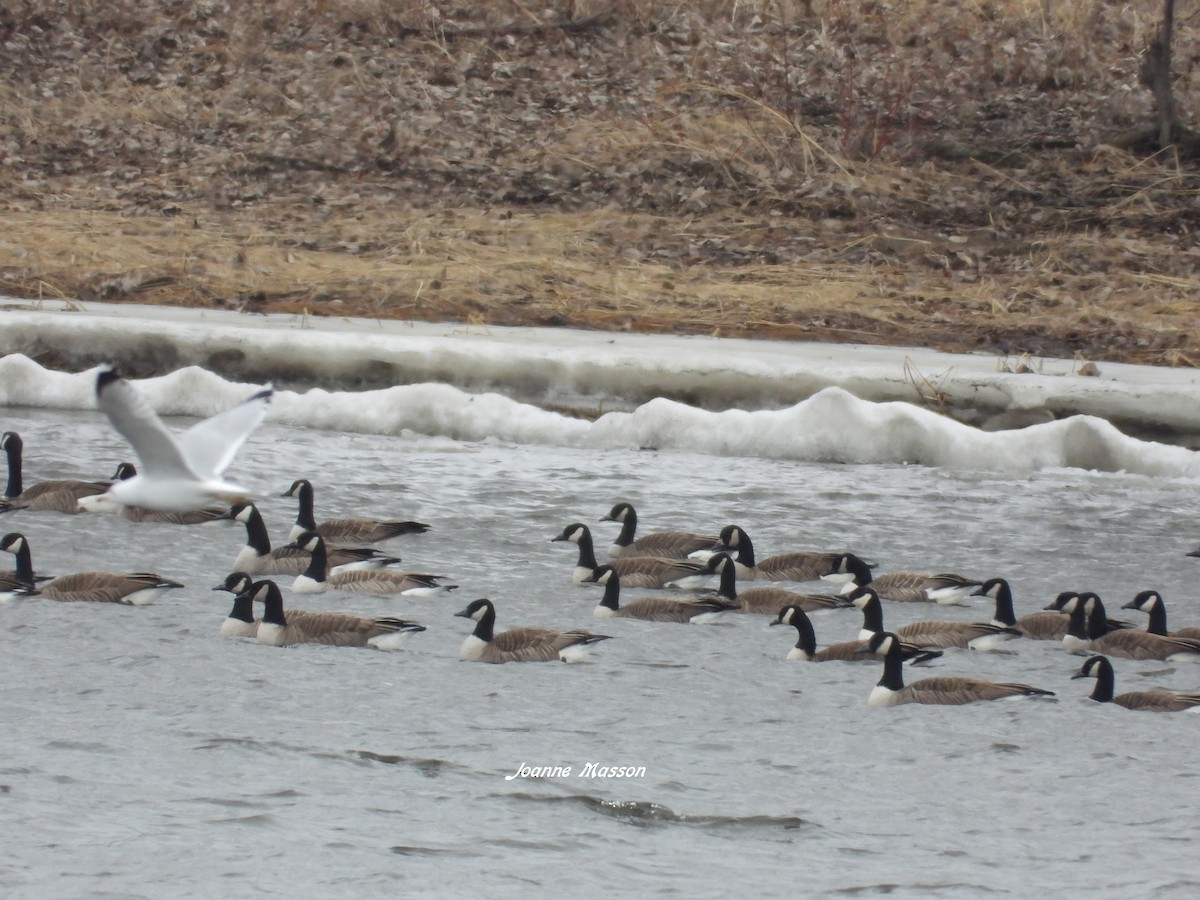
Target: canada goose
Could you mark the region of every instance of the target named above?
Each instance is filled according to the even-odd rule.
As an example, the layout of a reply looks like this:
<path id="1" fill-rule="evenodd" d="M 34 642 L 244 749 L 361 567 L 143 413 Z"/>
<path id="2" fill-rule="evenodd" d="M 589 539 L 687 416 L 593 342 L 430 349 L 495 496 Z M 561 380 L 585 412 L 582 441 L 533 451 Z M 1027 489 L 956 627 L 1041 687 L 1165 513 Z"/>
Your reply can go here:
<path id="1" fill-rule="evenodd" d="M 1068 602 L 1067 609 L 1070 614 L 1067 633 L 1062 642 L 1067 651 L 1080 655 L 1100 654 L 1138 660 L 1181 660 L 1200 661 L 1200 640 L 1196 640 L 1159 635 L 1136 629 L 1109 630 L 1103 603 L 1095 593 L 1087 592 Z"/>
<path id="2" fill-rule="evenodd" d="M 881 598 L 901 602 L 935 602 L 941 605 L 962 605 L 973 590 L 981 586 L 982 582 L 951 573 L 930 574 L 907 571 L 897 571 L 874 577 L 868 564 L 855 554 L 841 554 L 834 567 L 835 574 L 849 574 L 857 586 L 870 585 Z"/>
<path id="3" fill-rule="evenodd" d="M 1099 702 L 1111 702 L 1131 710 L 1159 712 L 1173 712 L 1200 708 L 1200 693 L 1187 694 L 1158 690 L 1129 692 L 1114 696 L 1115 679 L 1111 663 L 1104 655 L 1097 655 L 1089 658 L 1071 679 L 1093 677 L 1097 682 L 1089 699 Z"/>
<path id="4" fill-rule="evenodd" d="M 212 591 L 226 591 L 235 594 L 235 595 L 248 592 L 253 584 L 253 580 L 249 573 L 239 571 L 235 571 L 226 576 L 222 583 L 213 587 Z"/>
<path id="5" fill-rule="evenodd" d="M 646 556 L 642 557 L 622 557 L 612 560 L 610 564 L 617 571 L 624 587 L 657 588 L 668 586 L 691 587 L 704 582 L 709 576 L 703 573 L 704 563 L 693 560 Z M 567 526 L 558 536 L 551 538 L 551 542 L 572 542 L 578 546 L 578 558 L 572 577 L 575 583 L 591 582 L 594 570 L 598 567 L 590 529 L 582 523 L 574 523 Z"/>
<path id="6" fill-rule="evenodd" d="M 219 632 L 222 637 L 243 637 L 256 638 L 260 619 L 255 618 L 253 610 L 254 597 L 251 595 L 256 584 L 248 573 L 234 572 L 227 576 L 222 583 L 213 587 L 212 591 L 227 591 L 235 595 L 233 608 L 220 627 Z M 290 625 L 302 621 L 305 617 L 325 615 L 320 611 L 285 610 L 285 615 Z"/>
<path id="7" fill-rule="evenodd" d="M 868 648 L 867 640 L 860 639 L 832 644 L 822 649 L 817 649 L 815 633 L 810 619 L 800 606 L 793 604 L 784 607 L 779 611 L 776 619 L 768 624 L 772 626 L 792 624 L 798 633 L 797 642 L 787 655 L 787 659 L 815 662 L 839 661 L 878 663 L 878 656 Z M 902 659 L 917 664 L 943 656 L 942 650 L 920 648 L 902 641 L 901 646 Z"/>
<path id="8" fill-rule="evenodd" d="M 282 595 L 277 584 L 269 579 L 255 582 L 249 593 L 250 599 L 264 603 L 264 614 L 258 626 L 256 638 L 258 644 L 280 647 L 301 644 L 322 644 L 339 646 L 366 647 L 383 650 L 398 650 L 411 634 L 426 631 L 425 627 L 414 622 L 392 617 L 371 618 L 340 612 L 319 612 L 307 611 L 301 616 L 294 611 L 285 613 Z"/>
<path id="9" fill-rule="evenodd" d="M 1073 601 L 1080 596 L 1078 592 L 1072 591 L 1062 591 L 1043 609 L 1049 613 L 1058 613 L 1062 619 L 1060 632 L 1057 639 L 1061 640 L 1066 635 L 1070 620 L 1069 615 L 1074 605 Z M 1122 629 L 1134 628 L 1133 623 L 1123 620 L 1119 620 L 1106 615 L 1103 624 L 1107 631 L 1112 631 Z"/>
<path id="10" fill-rule="evenodd" d="M 184 587 L 181 583 L 164 578 L 154 573 L 137 572 L 133 573 L 83 572 L 56 577 L 37 586 L 40 595 L 49 599 L 67 602 L 74 601 L 106 602 L 128 605 L 147 605 L 169 590 Z M 35 581 L 30 545 L 24 535 L 13 532 L 0 539 L 0 549 L 13 554 L 16 558 L 16 579 L 31 586 Z"/>
<path id="11" fill-rule="evenodd" d="M 782 606 L 796 604 L 809 613 L 824 610 L 850 608 L 853 604 L 849 598 L 832 594 L 807 594 L 776 587 L 760 587 L 739 591 L 736 582 L 741 570 L 727 552 L 718 552 L 708 559 L 704 570 L 719 575 L 718 595 L 726 600 L 736 602 L 738 612 L 748 614 L 775 615 Z"/>
<path id="12" fill-rule="evenodd" d="M 315 531 L 302 532 L 298 539 L 281 549 L 295 548 L 310 554 L 310 561 L 304 572 L 296 576 L 291 588 L 294 592 L 308 594 L 322 593 L 328 589 L 382 595 L 398 594 L 427 595 L 443 593 L 456 589 L 457 585 L 441 583 L 445 576 L 405 572 L 384 567 L 367 569 L 345 568 L 329 569 L 327 561 L 328 550 L 324 539 Z"/>
<path id="13" fill-rule="evenodd" d="M 187 525 L 202 524 L 224 518 L 225 508 L 205 508 L 180 512 L 149 509 L 144 507 L 121 504 L 110 494 L 106 492 L 83 497 L 75 501 L 79 512 L 107 513 L 116 515 L 128 521 L 138 523 L 153 523 Z M 131 463 L 121 463 L 117 471 L 116 480 L 132 477 L 136 470 Z M 121 474 L 130 470 L 133 474 Z"/>
<path id="14" fill-rule="evenodd" d="M 243 572 L 235 572 L 227 576 L 223 583 L 212 588 L 213 591 L 229 591 L 235 595 L 232 609 L 220 626 L 219 633 L 222 637 L 240 637 L 257 638 L 259 620 L 255 618 L 251 593 L 253 582 L 250 576 Z"/>
<path id="15" fill-rule="evenodd" d="M 7 511 L 21 509 L 31 511 L 53 511 L 73 514 L 77 512 L 76 501 L 81 497 L 102 493 L 109 488 L 109 482 L 96 482 L 66 479 L 48 480 L 25 488 L 23 481 L 23 440 L 17 432 L 9 431 L 0 436 L 0 445 L 7 457 L 8 477 L 4 495 Z"/>
<path id="16" fill-rule="evenodd" d="M 216 502 L 227 504 L 246 501 L 249 491 L 239 486 L 223 481 L 221 477 L 248 436 L 264 420 L 273 389 L 270 385 L 258 391 L 244 402 L 196 424 L 178 436 L 172 434 L 138 391 L 109 365 L 98 372 L 95 389 L 98 407 L 132 447 L 140 460 L 142 471 L 132 477 L 114 482 L 108 489 L 116 501 L 128 505 L 178 512 L 207 507 Z"/>
<path id="17" fill-rule="evenodd" d="M 308 551 L 290 545 L 273 549 L 266 526 L 261 514 L 253 503 L 240 503 L 231 507 L 222 517 L 240 522 L 246 526 L 247 543 L 233 560 L 232 569 L 255 575 L 299 575 L 309 567 L 312 555 Z M 397 558 L 384 556 L 379 550 L 372 548 L 334 548 L 328 552 L 328 562 L 331 567 L 350 565 L 377 567 L 399 562 Z"/>
<path id="18" fill-rule="evenodd" d="M 609 555 L 614 558 L 626 556 L 656 556 L 668 558 L 686 558 L 692 553 L 710 548 L 719 541 L 718 537 L 679 531 L 662 531 L 635 537 L 638 521 L 634 507 L 629 502 L 619 502 L 600 521 L 613 521 L 622 523 L 621 531 L 609 549 Z"/>
<path id="19" fill-rule="evenodd" d="M 753 580 L 792 581 L 802 582 L 818 580 L 827 575 L 834 574 L 834 567 L 842 554 L 823 552 L 791 552 L 756 561 L 753 544 L 749 536 L 739 525 L 728 525 L 721 530 L 719 540 L 709 548 L 716 552 L 726 552 L 732 554 L 737 565 L 739 578 Z"/>
<path id="20" fill-rule="evenodd" d="M 723 618 L 727 613 L 738 610 L 737 602 L 715 596 L 691 598 L 645 597 L 624 605 L 620 604 L 620 576 L 610 565 L 603 565 L 594 570 L 593 580 L 605 587 L 604 595 L 599 605 L 595 608 L 594 615 L 601 618 L 616 617 L 641 619 L 646 621 L 709 624 Z"/>
<path id="21" fill-rule="evenodd" d="M 1123 605 L 1122 609 L 1132 609 L 1144 612 L 1149 615 L 1149 620 L 1146 630 L 1151 633 L 1176 637 L 1194 639 L 1200 639 L 1200 627 L 1186 627 L 1172 631 L 1168 630 L 1165 603 L 1161 595 L 1156 591 L 1148 590 L 1139 593 L 1132 601 Z"/>
<path id="22" fill-rule="evenodd" d="M 943 649 L 953 648 L 985 650 L 996 650 L 1001 644 L 1022 635 L 1016 627 L 990 622 L 962 622 L 943 620 L 927 620 L 907 624 L 891 630 L 897 636 L 918 646 Z M 878 599 L 878 592 L 871 587 L 857 587 L 846 596 L 853 600 L 866 595 L 863 606 L 871 605 L 873 611 Z M 878 630 L 882 630 L 881 620 Z"/>
<path id="23" fill-rule="evenodd" d="M 316 524 L 314 513 L 314 494 L 311 482 L 306 479 L 297 479 L 282 496 L 298 498 L 298 513 L 289 535 L 289 540 L 295 540 L 306 531 L 316 531 L 329 545 L 348 544 L 352 545 L 377 543 L 408 534 L 419 534 L 430 530 L 430 525 L 412 521 L 380 520 L 357 518 L 342 518 L 326 520 Z"/>
<path id="24" fill-rule="evenodd" d="M 79 506 L 80 501 L 103 495 L 103 491 L 89 493 L 72 484 L 65 482 L 44 482 L 37 486 L 51 485 L 51 489 L 40 493 L 34 498 L 29 500 L 17 499 L 0 501 L 0 512 L 9 512 L 23 510 L 38 512 L 56 512 L 71 515 L 83 511 Z"/>
<path id="25" fill-rule="evenodd" d="M 1077 596 L 1075 592 L 1062 592 L 1056 602 L 1060 604 L 1057 611 L 1039 611 L 1016 619 L 1011 590 L 1007 580 L 1000 578 L 993 578 L 984 582 L 972 595 L 986 597 L 993 600 L 995 604 L 995 610 L 992 622 L 997 625 L 1015 628 L 1026 638 L 1036 640 L 1061 640 L 1066 633 L 1069 619 L 1061 610 L 1063 604 L 1072 597 Z"/>
<path id="26" fill-rule="evenodd" d="M 40 591 L 34 586 L 21 580 L 13 573 L 0 573 L 0 603 L 8 602 L 14 599 L 39 595 Z"/>
<path id="27" fill-rule="evenodd" d="M 549 661 L 561 659 L 570 662 L 582 659 L 591 645 L 611 637 L 578 630 L 561 632 L 553 629 L 531 627 L 513 628 L 495 635 L 495 608 L 489 599 L 477 599 L 455 615 L 476 621 L 474 632 L 464 640 L 460 650 L 460 659 L 492 663 Z"/>
<path id="28" fill-rule="evenodd" d="M 882 677 L 869 696 L 868 705 L 872 707 L 888 707 L 911 703 L 955 705 L 1017 697 L 1054 696 L 1054 692 L 1019 683 L 998 683 L 964 676 L 937 676 L 918 680 L 906 686 L 903 679 L 902 658 L 899 640 L 894 633 L 882 632 L 869 639 L 869 649 L 884 657 L 884 671 Z"/>

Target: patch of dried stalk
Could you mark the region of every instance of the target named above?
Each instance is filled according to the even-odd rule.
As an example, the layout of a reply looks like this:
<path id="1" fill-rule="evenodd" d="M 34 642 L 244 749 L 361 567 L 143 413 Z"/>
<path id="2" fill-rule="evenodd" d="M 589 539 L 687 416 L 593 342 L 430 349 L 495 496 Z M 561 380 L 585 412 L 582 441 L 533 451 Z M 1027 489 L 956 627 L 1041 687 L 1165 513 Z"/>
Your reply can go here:
<path id="1" fill-rule="evenodd" d="M 0 11 L 0 203 L 7 226 L 0 238 L 0 289 L 9 294 L 289 312 L 900 344 L 1191 365 L 1200 359 L 1197 332 L 1199 181 L 1193 163 L 1163 154 L 1146 159 L 1122 141 L 1154 115 L 1137 70 L 1161 4 L 1037 0 L 870 2 L 564 1 L 537 7 L 501 0 L 467 3 L 299 0 L 25 0 Z M 1191 20 L 1176 24 L 1177 98 L 1184 122 L 1199 79 L 1200 41 Z"/>

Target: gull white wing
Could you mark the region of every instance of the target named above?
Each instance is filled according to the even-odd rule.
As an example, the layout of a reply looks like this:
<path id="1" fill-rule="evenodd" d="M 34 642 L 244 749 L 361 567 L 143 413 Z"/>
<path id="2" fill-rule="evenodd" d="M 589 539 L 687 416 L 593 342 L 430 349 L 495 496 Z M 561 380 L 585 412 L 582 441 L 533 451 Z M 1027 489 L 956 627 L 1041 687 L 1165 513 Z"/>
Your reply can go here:
<path id="1" fill-rule="evenodd" d="M 114 429 L 128 441 L 139 458 L 143 475 L 152 478 L 185 478 L 200 480 L 181 448 L 159 417 L 134 387 L 109 366 L 99 372 L 96 384 L 97 407 L 107 416 Z"/>
<path id="2" fill-rule="evenodd" d="M 237 452 L 248 437 L 263 422 L 274 390 L 272 384 L 267 386 L 242 403 L 193 425 L 178 437 L 178 443 L 194 471 L 202 478 L 219 478 L 229 466 Z"/>

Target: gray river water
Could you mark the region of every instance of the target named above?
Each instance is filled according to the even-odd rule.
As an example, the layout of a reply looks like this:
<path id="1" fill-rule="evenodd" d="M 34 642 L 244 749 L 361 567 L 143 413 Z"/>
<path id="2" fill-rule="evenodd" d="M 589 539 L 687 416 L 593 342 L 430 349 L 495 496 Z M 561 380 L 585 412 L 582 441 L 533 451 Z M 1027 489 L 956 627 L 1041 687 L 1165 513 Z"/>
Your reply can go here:
<path id="1" fill-rule="evenodd" d="M 266 425 L 246 445 L 230 475 L 265 489 L 260 508 L 276 541 L 291 527 L 295 501 L 278 497 L 297 476 L 314 481 L 318 516 L 367 514 L 423 520 L 434 528 L 399 545 L 406 567 L 453 576 L 460 589 L 440 598 L 288 597 L 288 606 L 404 615 L 429 626 L 398 653 L 314 646 L 275 649 L 217 636 L 230 596 L 212 591 L 245 539 L 241 525 L 140 526 L 112 517 L 17 513 L 0 517 L 0 529 L 26 533 L 39 571 L 155 570 L 188 586 L 145 608 L 19 600 L 0 607 L 0 802 L 7 851 L 0 857 L 0 890 L 6 897 L 381 896 L 407 891 L 436 895 L 865 896 L 1196 896 L 1195 810 L 1197 716 L 1138 714 L 1085 701 L 1091 682 L 1069 680 L 1082 662 L 1054 643 L 1016 642 L 1010 655 L 949 651 L 937 671 L 1032 683 L 1058 692 L 1057 700 L 875 710 L 865 705 L 880 668 L 786 661 L 795 633 L 747 615 L 711 627 L 594 620 L 599 589 L 570 584 L 574 547 L 548 541 L 571 521 L 589 523 L 602 549 L 617 529 L 597 520 L 619 499 L 635 503 L 644 528 L 713 531 L 736 521 L 754 538 L 760 557 L 790 549 L 854 549 L 886 570 L 913 568 L 1011 580 L 1019 615 L 1040 608 L 1061 589 L 1095 590 L 1114 608 L 1145 587 L 1161 590 L 1176 624 L 1200 623 L 1196 592 L 1195 483 L 1060 469 L 1018 479 L 917 467 L 821 465 L 656 452 L 604 451 L 336 434 Z M 471 624 L 451 614 L 483 595 L 497 603 L 499 624 L 586 627 L 612 635 L 582 664 L 471 665 L 456 658 Z M 128 452 L 97 415 L 6 408 L 2 425 L 25 436 L 29 478 L 106 476 Z M 1116 661 L 1118 688 L 1200 689 L 1200 665 Z M 885 620 L 991 617 L 983 601 L 968 609 L 887 603 Z M 853 609 L 814 616 L 819 642 L 850 639 L 861 621 Z M 645 767 L 639 778 L 583 777 L 586 764 Z M 505 779 L 521 766 L 571 766 L 570 777 Z"/>

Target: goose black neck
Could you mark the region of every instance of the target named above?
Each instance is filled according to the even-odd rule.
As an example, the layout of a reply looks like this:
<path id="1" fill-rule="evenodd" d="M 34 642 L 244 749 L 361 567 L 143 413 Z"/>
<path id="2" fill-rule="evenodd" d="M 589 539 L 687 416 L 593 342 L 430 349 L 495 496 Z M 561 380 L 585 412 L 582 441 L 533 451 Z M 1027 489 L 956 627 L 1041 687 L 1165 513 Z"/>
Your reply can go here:
<path id="1" fill-rule="evenodd" d="M 755 551 L 750 537 L 743 531 L 739 530 L 735 547 L 736 551 L 734 558 L 736 562 L 748 568 L 753 568 L 756 564 Z"/>
<path id="2" fill-rule="evenodd" d="M 1011 589 L 1006 581 L 999 581 L 996 587 L 994 622 L 1011 627 L 1016 627 L 1015 611 L 1013 604 Z"/>
<path id="3" fill-rule="evenodd" d="M 632 506 L 625 506 L 623 515 L 621 531 L 614 542 L 617 546 L 627 547 L 634 542 L 637 528 L 637 516 Z"/>
<path id="4" fill-rule="evenodd" d="M 809 656 L 816 653 L 816 637 L 811 621 L 801 608 L 797 607 L 793 612 L 792 623 L 798 632 L 798 639 L 795 646 Z"/>
<path id="5" fill-rule="evenodd" d="M 578 546 L 578 559 L 577 566 L 593 569 L 597 568 L 598 564 L 595 556 L 593 542 L 590 530 L 583 528 L 576 542 Z"/>
<path id="6" fill-rule="evenodd" d="M 493 640 L 495 620 L 495 610 L 493 606 L 488 605 L 484 607 L 482 616 L 477 621 L 473 633 L 474 636 L 485 643 L 489 643 Z"/>
<path id="7" fill-rule="evenodd" d="M 1090 698 L 1099 702 L 1111 702 L 1114 696 L 1115 682 L 1113 668 L 1107 659 L 1102 659 L 1096 664 L 1095 677 L 1096 683 Z"/>
<path id="8" fill-rule="evenodd" d="M 1088 640 L 1087 623 L 1087 611 L 1085 601 L 1081 598 L 1075 598 L 1075 604 L 1069 614 L 1067 633 L 1071 636 L 1080 640 Z"/>
<path id="9" fill-rule="evenodd" d="M 894 641 L 884 657 L 884 665 L 883 674 L 878 685 L 894 691 L 898 691 L 904 688 L 903 673 L 903 661 L 899 646 Z"/>
<path id="10" fill-rule="evenodd" d="M 272 548 L 268 532 L 261 514 L 256 507 L 249 507 L 249 515 L 245 523 L 248 544 L 252 547 L 258 555 L 265 555 L 270 553 Z"/>
<path id="11" fill-rule="evenodd" d="M 287 623 L 284 611 L 282 595 L 277 586 L 272 582 L 268 587 L 265 595 L 262 599 L 264 604 L 264 610 L 263 623 L 272 624 L 282 627 L 286 627 Z"/>
<path id="12" fill-rule="evenodd" d="M 604 586 L 604 593 L 600 605 L 615 612 L 619 610 L 619 603 L 620 581 L 615 571 L 609 573 L 608 579 Z"/>
<path id="13" fill-rule="evenodd" d="M 1091 606 L 1087 613 L 1087 639 L 1094 639 L 1104 635 L 1109 631 L 1107 617 L 1105 609 L 1099 597 L 1090 594 L 1089 598 Z M 1086 607 L 1088 604 L 1080 604 Z"/>
<path id="14" fill-rule="evenodd" d="M 18 549 L 14 551 L 16 561 L 15 573 L 17 580 L 33 585 L 35 577 L 28 539 L 21 538 Z"/>
<path id="15" fill-rule="evenodd" d="M 1145 610 L 1148 613 L 1149 619 L 1146 630 L 1151 633 L 1164 636 L 1168 634 L 1166 610 L 1164 604 L 1160 601 L 1155 601 L 1149 608 Z"/>
<path id="16" fill-rule="evenodd" d="M 253 598 L 248 594 L 240 594 L 234 597 L 233 607 L 228 618 L 236 619 L 249 624 L 253 624 L 255 620 L 253 613 Z"/>
<path id="17" fill-rule="evenodd" d="M 298 514 L 295 523 L 305 530 L 316 530 L 316 524 L 314 514 L 314 494 L 312 484 L 302 479 L 298 484 L 297 494 L 298 504 Z"/>
<path id="18" fill-rule="evenodd" d="M 848 554 L 845 559 L 846 570 L 853 575 L 854 580 L 857 585 L 862 586 L 870 584 L 873 579 L 871 568 L 864 560 L 853 554 Z"/>
<path id="19" fill-rule="evenodd" d="M 316 540 L 311 553 L 311 558 L 304 574 L 315 581 L 320 582 L 325 582 L 328 566 L 328 552 L 324 540 Z"/>
<path id="20" fill-rule="evenodd" d="M 731 558 L 726 556 L 720 569 L 718 591 L 719 596 L 731 601 L 737 601 L 737 591 L 736 587 L 737 575 L 736 566 Z"/>
<path id="21" fill-rule="evenodd" d="M 863 630 L 875 633 L 883 632 L 883 625 L 882 604 L 877 595 L 868 595 L 860 608 L 863 615 Z"/>
<path id="22" fill-rule="evenodd" d="M 7 457 L 8 469 L 8 478 L 5 493 L 6 498 L 14 498 L 19 496 L 23 491 L 22 462 L 22 440 L 14 431 L 4 434 L 4 449 Z"/>

